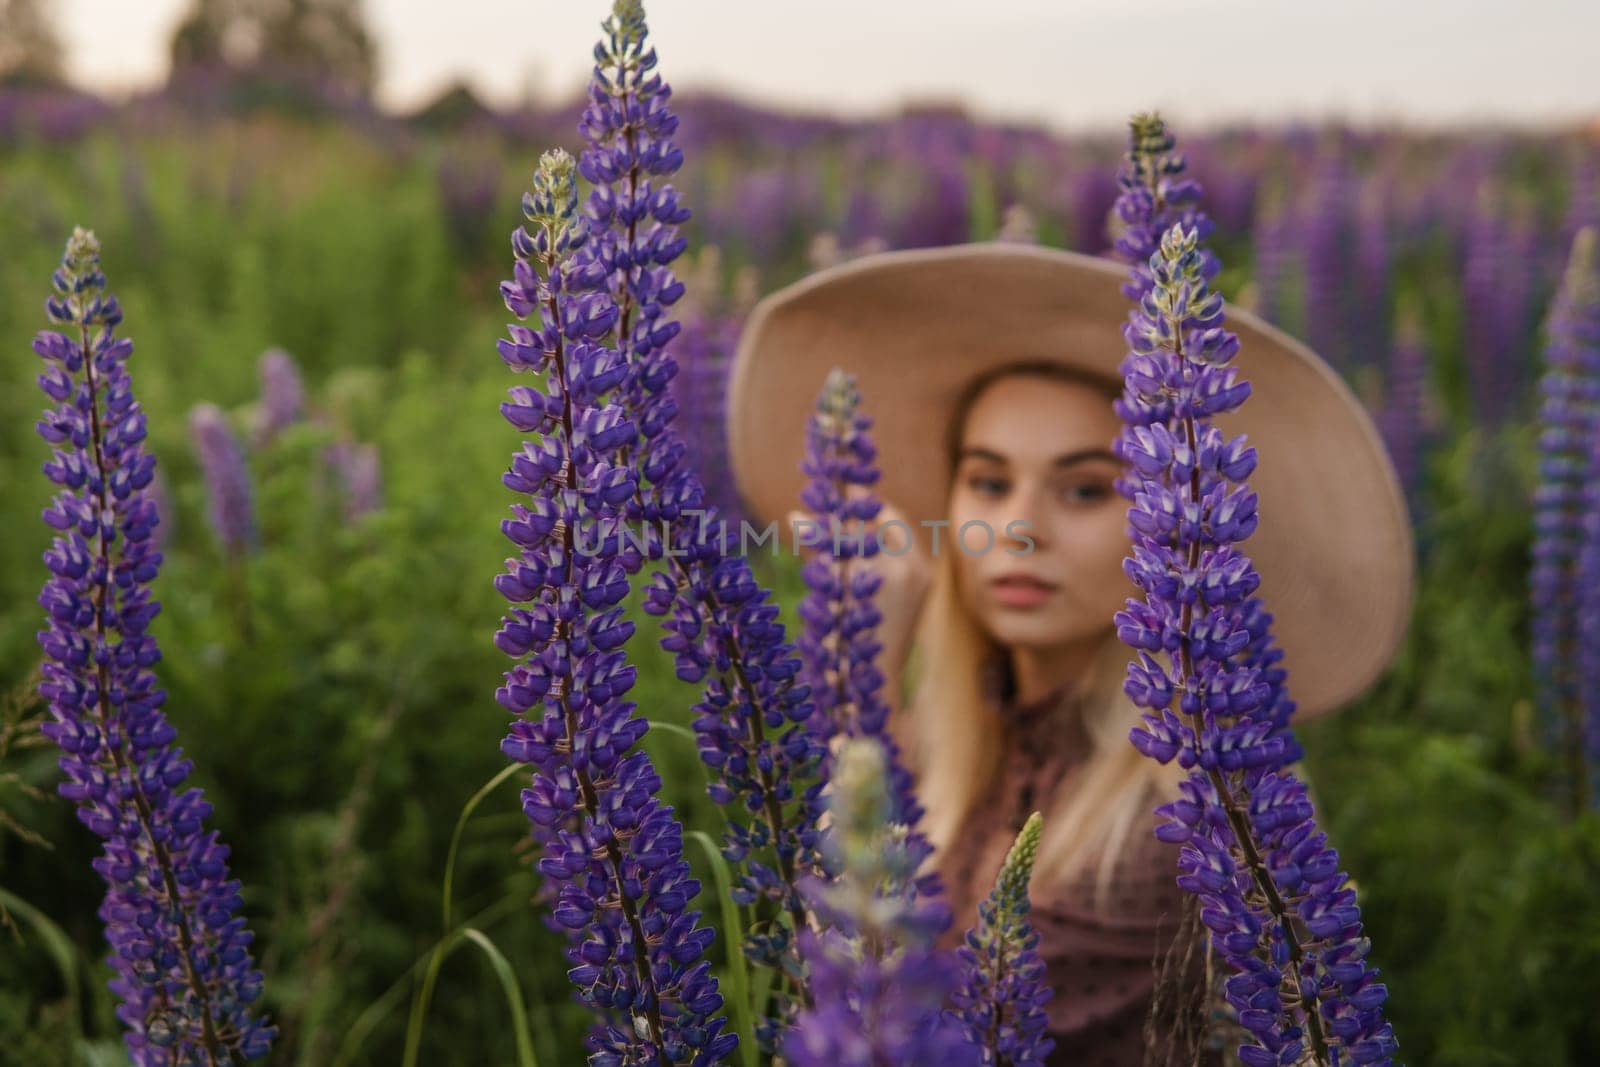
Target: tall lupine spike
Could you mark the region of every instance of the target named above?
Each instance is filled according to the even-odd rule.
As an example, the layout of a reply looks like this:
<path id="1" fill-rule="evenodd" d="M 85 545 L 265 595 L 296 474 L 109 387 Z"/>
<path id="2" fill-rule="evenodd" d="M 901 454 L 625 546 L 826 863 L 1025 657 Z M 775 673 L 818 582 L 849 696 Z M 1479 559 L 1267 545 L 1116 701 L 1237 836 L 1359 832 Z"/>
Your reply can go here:
<path id="1" fill-rule="evenodd" d="M 804 891 L 822 925 L 799 934 L 812 1001 L 783 1039 L 782 1053 L 789 1067 L 879 1067 L 914 1063 L 920 1067 L 975 1067 L 982 1062 L 978 1046 L 968 1040 L 963 1025 L 944 1009 L 953 984 L 950 960 L 930 947 L 945 918 L 929 901 L 918 901 L 903 892 L 921 862 L 907 846 L 903 828 L 895 824 L 884 749 L 875 738 L 845 739 L 835 761 L 828 806 L 833 822 L 824 835 L 824 862 L 833 879 L 809 877 Z"/>
<path id="2" fill-rule="evenodd" d="M 257 541 L 257 529 L 249 474 L 241 447 L 223 412 L 215 404 L 201 403 L 192 408 L 189 419 L 191 433 L 208 492 L 208 516 L 227 559 L 238 559 L 247 554 Z"/>
<path id="3" fill-rule="evenodd" d="M 586 209 L 592 235 L 581 261 L 600 275 L 619 313 L 605 338 L 613 340 L 628 366 L 619 401 L 638 434 L 622 446 L 618 459 L 638 474 L 626 517 L 643 528 L 649 559 L 661 563 L 643 600 L 645 611 L 664 618 L 662 647 L 674 654 L 679 678 L 706 686 L 694 722 L 701 758 L 711 772 L 710 795 L 728 814 L 723 851 L 736 873 L 735 897 L 743 904 L 767 901 L 777 918 L 763 914 L 746 936 L 746 955 L 791 977 L 801 970 L 793 935 L 809 921 L 798 887 L 800 877 L 815 868 L 820 787 L 815 774 L 822 751 L 804 725 L 809 715 L 808 690 L 799 677 L 801 664 L 767 591 L 758 584 L 745 557 L 727 552 L 726 533 L 672 423 L 677 408 L 668 387 L 678 369 L 665 347 L 679 331 L 666 312 L 684 292 L 670 265 L 686 246 L 676 227 L 690 217 L 668 180 L 683 160 L 672 138 L 678 119 L 667 107 L 670 89 L 657 73 L 640 4 L 619 0 L 595 50 L 596 66 L 580 130 L 587 141 L 578 166 L 594 185 Z M 758 1025 L 758 1038 L 770 1051 L 803 988 L 781 989 L 773 1015 Z"/>
<path id="4" fill-rule="evenodd" d="M 193 765 L 174 744 L 176 731 L 160 710 L 165 698 L 152 670 L 161 653 L 147 626 L 160 609 L 149 591 L 162 559 L 152 540 L 158 520 L 150 489 L 156 458 L 143 448 L 147 418 L 134 397 L 126 364 L 133 344 L 113 336 L 123 312 L 106 291 L 95 235 L 78 228 L 68 242 L 46 309 L 64 332 L 42 331 L 32 346 L 48 365 L 37 381 L 56 406 L 37 423 L 40 435 L 55 448 L 43 471 L 61 488 L 43 518 L 58 533 L 44 558 L 51 574 L 39 598 L 49 617 L 38 637 L 46 656 L 40 688 L 53 718 L 41 728 L 63 751 L 61 794 L 77 802 L 79 818 L 106 842 L 94 866 L 109 885 L 99 913 L 106 925 L 127 1049 L 140 1067 L 227 1064 L 266 1055 L 276 1031 L 250 1008 L 263 989 L 248 948 L 253 937 L 240 916 L 239 882 L 228 878 L 228 848 L 203 823 L 212 810 L 199 789 L 181 789 Z"/>
<path id="5" fill-rule="evenodd" d="M 1118 182 L 1122 191 L 1112 208 L 1120 230 L 1113 246 L 1118 256 L 1132 265 L 1128 281 L 1122 289 L 1131 300 L 1140 300 L 1153 284 L 1146 265 L 1166 230 L 1178 222 L 1197 230 L 1202 240 L 1210 235 L 1214 224 L 1198 206 L 1200 186 L 1184 175 L 1186 164 L 1183 156 L 1175 151 L 1175 141 L 1159 114 L 1137 114 L 1130 120 L 1131 146 L 1118 173 Z M 1203 277 L 1209 281 L 1220 268 L 1220 263 L 1206 250 Z"/>
<path id="6" fill-rule="evenodd" d="M 963 968 L 962 981 L 953 998 L 955 1013 L 965 1027 L 970 1041 L 981 1048 L 984 1067 L 1040 1067 L 1056 1043 L 1045 1035 L 1048 1020 L 1044 1008 L 1052 994 L 1038 950 L 1040 936 L 1028 920 L 1030 901 L 1028 891 L 1042 829 L 1042 816 L 1036 812 L 1030 816 L 1005 859 L 993 890 L 979 906 L 979 924 L 968 932 L 959 953 Z"/>
<path id="7" fill-rule="evenodd" d="M 538 437 L 514 457 L 504 484 L 528 498 L 501 527 L 519 550 L 495 585 L 515 606 L 504 620 L 495 643 L 516 660 L 496 698 L 515 718 L 501 748 L 509 758 L 536 767 L 522 804 L 543 849 L 538 871 L 555 889 L 554 917 L 575 934 L 568 952 L 579 997 L 602 1018 L 590 1039 L 591 1065 L 706 1065 L 719 1062 L 737 1045 L 737 1035 L 723 1033 L 722 998 L 703 954 L 714 936 L 686 906 L 700 889 L 682 855 L 682 828 L 657 795 L 661 782 L 647 754 L 636 746 L 649 727 L 626 696 L 636 677 L 624 647 L 633 629 L 622 607 L 639 555 L 625 537 L 623 507 L 635 491 L 635 473 L 618 459 L 635 432 L 615 395 L 627 372 L 620 353 L 601 342 L 618 316 L 600 270 L 574 256 L 588 238 L 587 220 L 579 215 L 574 161 L 561 150 L 544 154 L 523 208 L 530 225 L 514 231 L 515 277 L 501 285 L 507 306 L 522 321 L 537 312 L 537 326 L 513 324 L 499 351 L 511 368 L 543 375 L 543 386 L 515 386 L 501 410 L 512 426 Z"/>
<path id="8" fill-rule="evenodd" d="M 805 627 L 798 644 L 815 704 L 810 727 L 825 750 L 837 735 L 875 738 L 884 748 L 889 766 L 893 821 L 906 829 L 907 847 L 919 863 L 931 855 L 932 847 L 917 827 L 922 815 L 912 777 L 887 729 L 889 709 L 882 696 L 884 677 L 876 662 L 882 647 L 876 636 L 881 616 L 874 600 L 882 578 L 854 564 L 880 552 L 879 539 L 866 526 L 878 516 L 882 505 L 871 492 L 880 475 L 870 431 L 872 420 L 861 409 L 861 397 L 853 376 L 836 367 L 828 374 L 807 427 L 807 447 L 801 470 L 811 479 L 800 496 L 812 519 L 811 557 L 801 570 L 808 591 L 798 608 Z M 943 893 L 937 873 L 927 872 L 908 885 L 908 890 L 933 902 Z"/>
<path id="9" fill-rule="evenodd" d="M 1125 224 L 1124 240 L 1118 243 L 1118 255 L 1130 264 L 1130 280 L 1122 290 L 1140 302 L 1153 284 L 1148 260 L 1156 253 L 1164 222 L 1192 226 L 1201 242 L 1211 226 L 1198 206 L 1202 193 L 1197 183 L 1183 179 L 1184 160 L 1173 151 L 1176 142 L 1157 114 L 1137 115 L 1130 121 L 1130 150 L 1122 168 L 1123 196 L 1117 201 L 1116 214 Z M 1295 706 L 1284 688 L 1285 673 L 1280 665 L 1283 655 L 1271 635 L 1272 616 L 1253 594 L 1240 605 L 1245 647 L 1235 655 L 1240 666 L 1257 669 L 1270 692 L 1258 717 L 1270 720 L 1281 745 L 1280 760 L 1285 764 L 1298 760 L 1303 752 L 1287 726 Z M 1159 402 L 1135 403 L 1124 397 L 1114 403 L 1115 409 L 1128 427 L 1113 444 L 1113 451 L 1126 461 L 1125 448 L 1138 447 L 1137 428 L 1161 423 L 1174 430 L 1175 409 L 1168 396 Z M 1210 280 L 1220 269 L 1220 262 L 1207 250 L 1201 250 L 1201 279 Z M 1140 489 L 1140 478 L 1119 476 L 1116 487 L 1132 502 Z M 1121 363 L 1123 377 L 1138 372 L 1132 352 Z M 1170 206 L 1178 197 L 1171 189 L 1181 187 L 1180 209 Z M 1229 456 L 1228 462 L 1235 465 L 1247 457 L 1242 454 Z M 1132 239 L 1141 233 L 1150 239 L 1146 242 Z"/>
<path id="10" fill-rule="evenodd" d="M 1533 614 L 1532 651 L 1540 704 L 1567 760 L 1576 808 L 1586 807 L 1590 773 L 1585 764 L 1585 752 L 1593 743 L 1596 678 L 1584 685 L 1580 666 L 1586 654 L 1593 656 L 1580 637 L 1580 611 L 1583 592 L 1578 571 L 1586 511 L 1592 506 L 1586 492 L 1593 489 L 1589 450 L 1600 435 L 1600 264 L 1597 260 L 1597 231 L 1585 228 L 1574 239 L 1568 269 L 1550 314 L 1545 369 L 1541 384 L 1540 484 L 1534 496 L 1535 539 L 1530 581 Z M 1586 726 L 1585 706 L 1591 708 Z"/>
<path id="11" fill-rule="evenodd" d="M 1305 785 L 1283 766 L 1292 735 L 1273 703 L 1285 689 L 1247 659 L 1254 630 L 1251 599 L 1260 577 L 1237 545 L 1257 526 L 1256 499 L 1245 481 L 1256 464 L 1242 437 L 1225 438 L 1210 420 L 1238 408 L 1250 391 L 1232 366 L 1239 340 L 1224 327 L 1222 298 L 1208 288 L 1197 233 L 1178 224 L 1168 231 L 1148 266 L 1154 285 L 1132 314 L 1125 333 L 1131 348 L 1123 405 L 1129 412 L 1152 416 L 1129 424 L 1121 451 L 1140 485 L 1128 517 L 1136 541 L 1127 568 L 1144 599 L 1131 599 L 1116 619 L 1119 637 L 1140 654 L 1130 666 L 1125 691 L 1146 712 L 1129 737 L 1142 753 L 1164 763 L 1176 757 L 1188 772 L 1180 799 L 1162 806 L 1158 837 L 1180 844 L 1178 884 L 1198 896 L 1213 945 L 1234 971 L 1224 988 L 1252 1042 L 1238 1049 L 1247 1067 L 1288 1064 L 1390 1063 L 1397 1044 L 1381 1010 L 1387 991 L 1365 959 L 1371 944 L 1363 934 L 1355 892 L 1314 819 Z M 1175 594 L 1180 586 L 1199 590 L 1193 599 Z"/>

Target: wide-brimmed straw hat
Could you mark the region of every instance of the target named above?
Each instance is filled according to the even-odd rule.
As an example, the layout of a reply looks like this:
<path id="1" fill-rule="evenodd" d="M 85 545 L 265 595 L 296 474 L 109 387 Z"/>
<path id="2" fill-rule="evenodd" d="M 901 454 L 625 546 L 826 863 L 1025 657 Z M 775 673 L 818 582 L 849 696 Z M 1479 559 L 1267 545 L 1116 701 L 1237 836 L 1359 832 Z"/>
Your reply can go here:
<path id="1" fill-rule="evenodd" d="M 944 441 L 959 398 L 974 377 L 1006 363 L 1048 360 L 1114 380 L 1127 347 L 1122 332 L 1131 304 L 1120 290 L 1128 269 L 1116 262 L 1048 248 L 997 242 L 873 254 L 817 272 L 761 300 L 745 324 L 731 372 L 728 411 L 732 471 L 750 518 L 763 526 L 800 506 L 806 422 L 829 370 L 837 365 L 856 376 L 864 410 L 872 417 L 882 473 L 877 494 L 900 508 L 912 525 L 946 516 L 948 481 Z M 1242 547 L 1255 560 L 1289 674 L 1291 695 L 1305 715 L 1334 709 L 1365 689 L 1387 664 L 1405 633 L 1413 594 L 1413 542 L 1405 501 L 1391 462 L 1370 418 L 1342 379 L 1307 347 L 1253 315 L 1229 305 L 1226 324 L 1242 342 L 1235 364 L 1253 392 L 1240 410 L 1216 420 L 1225 433 L 1245 433 L 1260 457 L 1249 484 L 1259 495 L 1260 524 Z"/>

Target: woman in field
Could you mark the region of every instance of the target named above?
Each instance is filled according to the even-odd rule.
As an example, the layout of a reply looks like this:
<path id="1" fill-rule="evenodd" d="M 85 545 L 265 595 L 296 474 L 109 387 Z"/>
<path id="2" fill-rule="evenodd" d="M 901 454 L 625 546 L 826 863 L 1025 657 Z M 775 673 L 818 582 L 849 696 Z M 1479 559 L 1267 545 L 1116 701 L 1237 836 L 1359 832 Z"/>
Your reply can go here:
<path id="1" fill-rule="evenodd" d="M 1121 689 L 1131 652 L 1116 638 L 1112 618 L 1136 591 L 1121 569 L 1130 549 L 1126 501 L 1115 488 L 1123 467 L 1109 449 L 1118 432 L 1125 267 L 1030 245 L 988 244 L 872 255 L 823 271 L 765 299 L 745 326 L 729 392 L 732 469 L 756 524 L 791 516 L 799 498 L 804 423 L 829 368 L 838 365 L 856 376 L 879 450 L 882 543 L 888 548 L 866 563 L 882 572 L 880 641 L 894 730 L 916 775 L 928 833 L 955 917 L 947 942 L 958 943 L 1028 813 L 1042 811 L 1045 831 L 1030 890 L 1050 983 L 1051 1062 L 1084 1066 L 1205 1062 L 1208 973 L 1200 928 L 1175 881 L 1177 848 L 1154 838 L 1155 806 L 1175 796 L 1181 770 L 1141 756 L 1127 739 L 1140 714 Z M 1259 452 L 1260 527 L 1249 541 L 1301 721 L 1335 709 L 1369 685 L 1392 655 L 1409 614 L 1412 578 L 1411 534 L 1399 486 L 1372 425 L 1345 385 L 1310 351 L 1251 316 L 1230 308 L 1227 324 L 1242 340 L 1237 365 L 1254 395 L 1224 431 L 1246 433 Z"/>

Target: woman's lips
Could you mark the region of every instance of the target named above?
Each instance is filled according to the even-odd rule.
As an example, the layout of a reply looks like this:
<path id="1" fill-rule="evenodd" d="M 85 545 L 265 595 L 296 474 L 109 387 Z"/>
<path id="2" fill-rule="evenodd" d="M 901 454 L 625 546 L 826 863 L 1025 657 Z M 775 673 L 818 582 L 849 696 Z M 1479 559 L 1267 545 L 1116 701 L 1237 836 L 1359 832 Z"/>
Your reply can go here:
<path id="1" fill-rule="evenodd" d="M 1058 589 L 1058 585 L 1025 575 L 1004 575 L 990 581 L 989 586 L 991 596 L 996 603 L 1011 608 L 1030 608 L 1039 606 L 1049 599 Z"/>

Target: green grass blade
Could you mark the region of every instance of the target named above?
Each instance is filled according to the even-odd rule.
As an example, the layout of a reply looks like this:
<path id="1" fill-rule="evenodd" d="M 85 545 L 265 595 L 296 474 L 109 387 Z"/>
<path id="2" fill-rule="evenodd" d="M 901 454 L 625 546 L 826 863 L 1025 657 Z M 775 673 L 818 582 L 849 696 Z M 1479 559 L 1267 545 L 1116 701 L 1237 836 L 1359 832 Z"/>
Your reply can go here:
<path id="1" fill-rule="evenodd" d="M 725 992 L 725 1003 L 731 1002 L 740 1039 L 741 1058 L 746 1067 L 756 1067 L 756 1047 L 748 968 L 743 949 L 744 932 L 739 909 L 731 894 L 732 878 L 725 858 L 712 838 L 703 831 L 695 830 L 686 834 L 700 845 L 713 872 L 721 911 L 722 930 L 728 962 L 728 988 Z"/>
<path id="2" fill-rule="evenodd" d="M 18 917 L 34 928 L 61 976 L 71 1008 L 70 1014 L 75 1026 L 79 1020 L 78 1001 L 79 988 L 76 950 L 70 938 L 45 914 L 26 901 L 0 887 L 0 908 Z"/>
<path id="3" fill-rule="evenodd" d="M 476 809 L 493 791 L 514 774 L 526 770 L 522 764 L 512 763 L 505 767 L 475 792 L 462 809 L 453 830 L 446 861 L 441 898 L 442 928 L 446 933 L 446 938 L 437 943 L 429 955 L 424 978 L 413 1000 L 407 1024 L 407 1037 L 403 1062 L 404 1067 L 415 1067 L 419 1052 L 424 1019 L 430 1006 L 439 971 L 445 957 L 454 948 L 454 942 L 450 940 L 452 925 L 454 869 L 465 827 Z"/>
<path id="4" fill-rule="evenodd" d="M 517 1044 L 519 1067 L 538 1067 L 531 1039 L 522 991 L 511 965 L 490 939 L 476 929 L 469 926 L 460 932 L 455 942 L 456 947 L 464 940 L 471 941 L 487 956 L 505 994 L 513 1019 L 514 1032 Z"/>
<path id="5" fill-rule="evenodd" d="M 383 994 L 364 1009 L 347 1032 L 333 1061 L 333 1067 L 347 1067 L 365 1040 L 403 998 L 407 984 L 426 968 L 440 946 L 456 938 L 460 931 L 452 931 L 428 952 L 420 956 Z M 518 892 L 505 897 L 471 917 L 466 923 L 480 929 L 488 926 L 526 904 L 526 892 Z"/>
<path id="6" fill-rule="evenodd" d="M 494 776 L 471 797 L 463 808 L 455 825 L 447 854 L 442 893 L 442 930 L 450 930 L 453 925 L 452 909 L 453 897 L 453 876 L 461 839 L 466 825 L 475 810 L 490 793 L 518 771 L 527 771 L 524 764 L 511 763 Z"/>
<path id="7" fill-rule="evenodd" d="M 685 740 L 698 751 L 698 741 L 696 736 L 689 728 L 677 723 L 662 721 L 651 721 L 649 726 L 650 732 L 662 731 Z"/>

